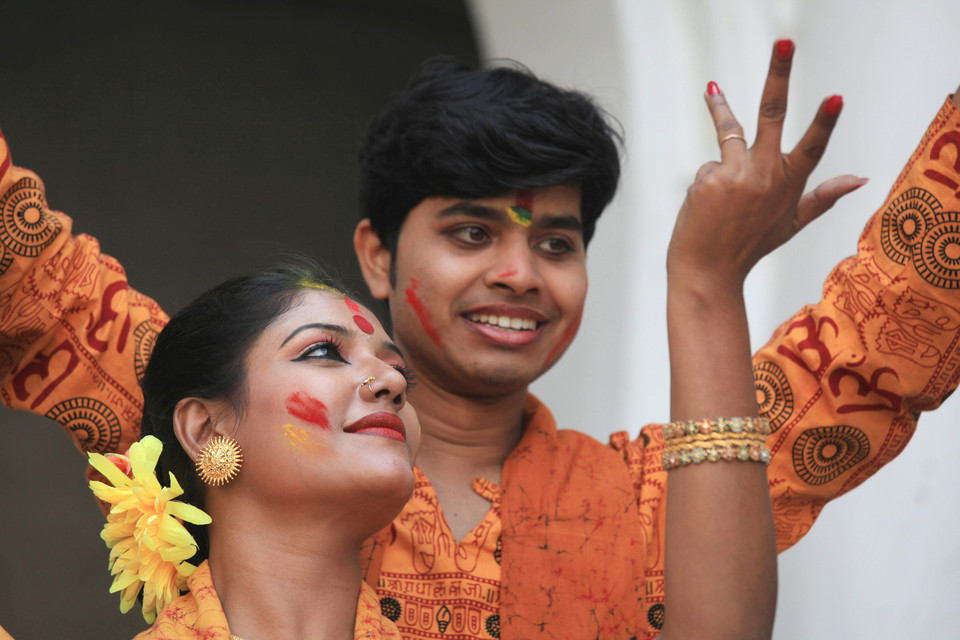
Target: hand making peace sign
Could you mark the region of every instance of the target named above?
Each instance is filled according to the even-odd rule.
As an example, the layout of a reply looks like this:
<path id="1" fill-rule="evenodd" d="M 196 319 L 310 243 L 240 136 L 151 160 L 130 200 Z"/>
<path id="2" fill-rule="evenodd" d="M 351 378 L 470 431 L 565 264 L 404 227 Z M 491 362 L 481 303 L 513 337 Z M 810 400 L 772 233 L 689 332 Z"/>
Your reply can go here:
<path id="1" fill-rule="evenodd" d="M 761 101 L 756 139 L 751 146 L 744 138 L 743 130 L 716 84 L 709 83 L 705 98 L 715 124 L 721 151 L 721 162 L 707 162 L 699 169 L 680 210 L 668 252 L 668 273 L 683 278 L 706 278 L 713 284 L 740 286 L 752 267 L 764 256 L 794 236 L 798 231 L 827 210 L 842 196 L 865 184 L 866 180 L 852 175 L 843 175 L 824 182 L 808 193 L 803 192 L 807 180 L 822 156 L 842 107 L 842 97 L 837 95 L 826 98 L 802 138 L 788 154 L 781 151 L 781 136 L 786 112 L 789 77 L 794 50 L 792 40 L 780 40 L 775 43 Z"/>

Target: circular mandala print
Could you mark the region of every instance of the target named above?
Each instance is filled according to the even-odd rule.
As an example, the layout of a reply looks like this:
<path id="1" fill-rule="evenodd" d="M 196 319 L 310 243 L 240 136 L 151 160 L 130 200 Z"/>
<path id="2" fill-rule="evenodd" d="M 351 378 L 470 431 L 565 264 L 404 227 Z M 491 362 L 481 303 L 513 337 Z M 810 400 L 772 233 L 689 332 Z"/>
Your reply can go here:
<path id="1" fill-rule="evenodd" d="M 381 610 L 383 614 L 392 621 L 395 622 L 400 618 L 402 611 L 400 603 L 395 599 L 391 597 L 385 597 L 380 599 Z"/>
<path id="2" fill-rule="evenodd" d="M 776 431 L 790 419 L 794 409 L 794 397 L 786 375 L 776 363 L 770 362 L 763 362 L 753 367 L 755 383 L 756 398 L 760 416 L 769 420 L 772 431 Z"/>
<path id="3" fill-rule="evenodd" d="M 47 213 L 40 184 L 34 178 L 22 178 L 0 199 L 0 243 L 14 254 L 29 257 L 36 257 L 44 248 L 50 244 L 61 228 L 60 220 Z"/>
<path id="4" fill-rule="evenodd" d="M 663 628 L 665 613 L 665 606 L 661 603 L 657 603 L 650 607 L 647 612 L 647 620 L 651 627 L 657 630 L 661 630 Z"/>
<path id="5" fill-rule="evenodd" d="M 98 400 L 91 398 L 72 398 L 56 405 L 46 413 L 46 417 L 63 424 L 80 443 L 83 450 L 100 453 L 114 451 L 119 442 L 121 434 L 121 425 L 113 410 Z"/>
<path id="6" fill-rule="evenodd" d="M 920 188 L 912 188 L 902 194 L 891 203 L 882 218 L 881 237 L 881 244 L 887 257 L 900 264 L 904 264 L 911 260 L 915 250 L 928 229 L 934 222 L 934 216 L 940 209 L 940 204 L 932 194 Z"/>
<path id="7" fill-rule="evenodd" d="M 893 201 L 884 213 L 880 234 L 880 243 L 886 256 L 898 264 L 905 264 L 912 259 L 914 250 L 928 229 L 934 222 L 934 216 L 940 209 L 940 204 L 932 193 L 919 188 L 913 188 L 903 193 Z"/>
<path id="8" fill-rule="evenodd" d="M 870 450 L 869 440 L 862 430 L 851 426 L 840 425 L 836 426 L 809 429 L 798 438 L 793 448 L 793 464 L 798 476 L 805 482 L 811 485 L 820 485 L 830 482 L 853 467 L 867 456 Z"/>
<path id="9" fill-rule="evenodd" d="M 930 229 L 922 239 L 919 255 L 919 259 L 915 259 L 915 265 L 919 274 L 928 282 L 940 288 L 949 289 L 960 289 L 960 212 L 941 213 L 937 224 Z"/>
<path id="10" fill-rule="evenodd" d="M 485 623 L 485 627 L 488 633 L 491 637 L 499 639 L 500 637 L 500 617 L 498 614 L 494 614 L 486 618 Z"/>
<path id="11" fill-rule="evenodd" d="M 145 369 L 147 363 L 154 347 L 159 333 L 152 325 L 151 321 L 143 321 L 138 325 L 134 331 L 135 352 L 134 355 L 135 373 L 138 380 L 142 379 Z"/>
<path id="12" fill-rule="evenodd" d="M 13 254 L 2 244 L 0 244 L 0 275 L 5 273 L 12 263 L 13 259 Z"/>

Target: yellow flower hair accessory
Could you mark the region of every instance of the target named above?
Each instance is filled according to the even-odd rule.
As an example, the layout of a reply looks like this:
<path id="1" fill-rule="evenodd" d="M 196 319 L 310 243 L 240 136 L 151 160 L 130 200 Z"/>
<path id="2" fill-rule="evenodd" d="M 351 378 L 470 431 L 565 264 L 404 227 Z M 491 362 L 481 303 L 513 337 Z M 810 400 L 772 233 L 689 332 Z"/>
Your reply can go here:
<path id="1" fill-rule="evenodd" d="M 114 579 L 109 592 L 121 592 L 120 611 L 125 613 L 132 608 L 141 589 L 144 593 L 142 612 L 146 621 L 151 624 L 159 611 L 186 589 L 186 580 L 196 567 L 185 561 L 196 553 L 197 543 L 180 521 L 201 525 L 211 523 L 211 518 L 205 512 L 189 504 L 173 500 L 184 492 L 174 475 L 170 473 L 170 487 L 160 486 L 155 469 L 163 444 L 155 436 L 147 436 L 130 446 L 128 454 L 129 466 L 132 476 L 128 477 L 111 459 L 100 454 L 89 453 L 90 464 L 114 486 L 97 481 L 90 481 L 90 487 L 96 497 L 112 506 L 101 535 L 110 551 L 109 567 Z M 123 456 L 112 456 L 123 466 Z"/>

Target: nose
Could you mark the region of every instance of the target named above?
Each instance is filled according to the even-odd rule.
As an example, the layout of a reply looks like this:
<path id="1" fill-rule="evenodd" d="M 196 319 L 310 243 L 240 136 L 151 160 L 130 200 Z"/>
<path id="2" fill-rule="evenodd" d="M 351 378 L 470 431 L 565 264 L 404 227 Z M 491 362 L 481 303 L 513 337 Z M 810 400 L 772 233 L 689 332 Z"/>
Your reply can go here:
<path id="1" fill-rule="evenodd" d="M 488 287 L 505 290 L 517 294 L 534 293 L 539 291 L 543 286 L 543 282 L 534 251 L 528 244 L 526 234 L 517 233 L 512 237 L 504 239 L 501 250 L 495 257 L 486 273 L 485 282 Z"/>
<path id="2" fill-rule="evenodd" d="M 406 405 L 407 400 L 406 396 L 408 383 L 406 377 L 392 365 L 377 358 L 376 365 L 367 369 L 371 374 L 372 380 L 366 379 L 362 382 L 358 390 L 362 398 L 375 403 L 389 403 L 397 412 Z"/>

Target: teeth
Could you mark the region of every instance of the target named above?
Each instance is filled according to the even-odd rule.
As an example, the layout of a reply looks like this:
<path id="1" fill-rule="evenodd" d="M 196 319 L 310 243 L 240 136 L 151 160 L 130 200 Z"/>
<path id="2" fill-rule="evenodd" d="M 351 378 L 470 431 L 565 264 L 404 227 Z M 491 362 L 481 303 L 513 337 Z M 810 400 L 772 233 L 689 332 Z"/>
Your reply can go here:
<path id="1" fill-rule="evenodd" d="M 535 330 L 537 327 L 537 323 L 534 319 L 521 318 L 506 316 L 500 316 L 489 314 L 469 314 L 468 317 L 471 321 L 507 329 L 516 330 Z"/>

